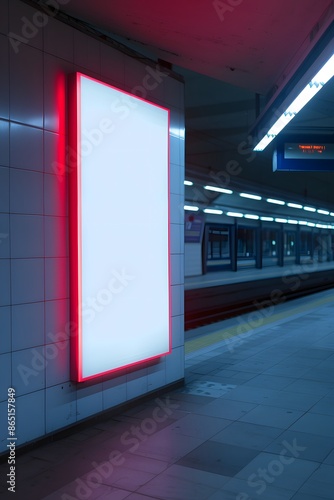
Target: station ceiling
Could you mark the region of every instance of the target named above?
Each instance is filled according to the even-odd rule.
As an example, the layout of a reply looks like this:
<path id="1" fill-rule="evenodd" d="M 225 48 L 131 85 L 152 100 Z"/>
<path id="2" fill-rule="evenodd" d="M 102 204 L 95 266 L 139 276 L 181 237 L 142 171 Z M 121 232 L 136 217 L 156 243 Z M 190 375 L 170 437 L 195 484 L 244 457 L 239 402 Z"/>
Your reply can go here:
<path id="1" fill-rule="evenodd" d="M 314 172 L 272 172 L 272 145 L 261 153 L 251 154 L 246 146 L 252 126 L 271 95 L 280 90 L 334 20 L 334 0 L 213 0 L 171 0 L 164 2 L 148 0 L 71 0 L 60 7 L 63 11 L 148 56 L 171 64 L 174 71 L 184 76 L 185 83 L 186 125 L 186 177 L 196 182 L 198 186 L 208 184 L 217 173 L 232 188 L 286 193 L 287 197 L 296 196 L 303 202 L 317 200 L 334 205 L 334 173 Z M 319 132 L 334 133 L 334 83 L 329 83 L 317 96 L 293 121 L 293 129 Z M 223 176 L 227 163 L 232 160 L 240 164 L 239 175 Z"/>

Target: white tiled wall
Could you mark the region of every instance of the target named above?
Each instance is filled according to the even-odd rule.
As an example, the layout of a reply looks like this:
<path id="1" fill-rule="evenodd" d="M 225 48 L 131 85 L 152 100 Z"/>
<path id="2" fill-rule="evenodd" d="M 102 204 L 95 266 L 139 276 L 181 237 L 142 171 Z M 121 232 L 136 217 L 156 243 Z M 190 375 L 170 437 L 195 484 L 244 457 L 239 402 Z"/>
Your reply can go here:
<path id="1" fill-rule="evenodd" d="M 5 407 L 8 387 L 14 386 L 17 398 L 17 430 L 18 444 L 24 444 L 108 409 L 184 378 L 184 250 L 183 227 L 184 132 L 184 105 L 183 84 L 172 77 L 161 76 L 159 72 L 103 43 L 52 18 L 25 43 L 19 41 L 24 34 L 22 18 L 33 19 L 36 10 L 19 0 L 1 0 L 0 9 L 0 298 L 0 408 Z M 70 355 L 69 338 L 72 333 L 69 312 L 68 214 L 66 157 L 68 107 L 67 76 L 74 71 L 82 71 L 127 91 L 133 92 L 171 110 L 170 171 L 171 204 L 172 324 L 172 353 L 154 364 L 95 383 L 77 384 L 70 381 Z M 0 426 L 0 454 L 6 450 L 6 424 Z"/>
<path id="2" fill-rule="evenodd" d="M 185 245 L 187 256 L 185 263 L 185 271 L 184 276 L 197 276 L 202 274 L 202 247 L 200 243 L 186 243 Z"/>

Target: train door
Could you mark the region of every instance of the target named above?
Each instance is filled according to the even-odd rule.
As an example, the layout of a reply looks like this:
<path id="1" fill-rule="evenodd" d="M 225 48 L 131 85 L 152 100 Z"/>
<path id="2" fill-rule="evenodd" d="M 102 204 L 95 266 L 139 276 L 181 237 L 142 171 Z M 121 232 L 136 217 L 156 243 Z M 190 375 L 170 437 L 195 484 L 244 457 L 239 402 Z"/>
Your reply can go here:
<path id="1" fill-rule="evenodd" d="M 280 237 L 278 229 L 263 228 L 262 233 L 262 263 L 263 267 L 279 265 L 279 251 Z"/>
<path id="2" fill-rule="evenodd" d="M 318 233 L 316 236 L 315 246 L 314 251 L 314 260 L 320 262 L 327 262 L 331 260 L 332 260 L 331 239 L 330 235 L 328 234 L 324 234 Z"/>
<path id="3" fill-rule="evenodd" d="M 312 263 L 313 261 L 314 243 L 312 232 L 311 230 L 301 230 L 300 233 L 300 263 L 303 264 L 308 263 Z"/>
<path id="4" fill-rule="evenodd" d="M 296 247 L 297 247 L 296 243 L 297 235 L 296 231 L 285 231 L 284 234 L 283 253 L 284 251 L 284 264 L 287 265 L 291 265 L 295 263 L 297 258 L 296 251 Z"/>
<path id="5" fill-rule="evenodd" d="M 256 228 L 238 227 L 237 232 L 237 263 L 238 269 L 246 268 L 251 267 L 255 267 L 256 263 Z"/>
<path id="6" fill-rule="evenodd" d="M 206 272 L 223 270 L 224 269 L 231 269 L 231 239 L 230 228 L 228 225 L 224 226 L 217 225 L 208 225 L 205 232 L 206 236 L 203 241 L 204 247 L 203 257 L 204 257 L 203 267 Z"/>

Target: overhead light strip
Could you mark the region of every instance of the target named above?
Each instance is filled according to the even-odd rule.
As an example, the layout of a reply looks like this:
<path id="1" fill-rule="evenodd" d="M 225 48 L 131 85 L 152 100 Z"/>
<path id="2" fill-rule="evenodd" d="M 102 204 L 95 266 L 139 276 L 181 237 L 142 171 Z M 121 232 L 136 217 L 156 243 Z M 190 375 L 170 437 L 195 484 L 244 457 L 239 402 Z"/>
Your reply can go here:
<path id="1" fill-rule="evenodd" d="M 304 210 L 307 211 L 312 212 L 316 212 L 316 209 L 312 207 L 306 206 L 304 206 Z"/>
<path id="2" fill-rule="evenodd" d="M 210 186 L 206 185 L 208 186 L 204 186 L 204 189 L 217 192 L 220 193 L 228 194 L 232 194 L 233 192 L 232 190 L 224 188 L 222 188 L 214 186 Z"/>
<path id="3" fill-rule="evenodd" d="M 261 221 L 266 221 L 270 222 L 275 220 L 274 219 L 273 217 L 266 216 L 262 216 L 260 217 Z"/>
<path id="4" fill-rule="evenodd" d="M 227 214 L 227 216 L 236 217 L 242 218 L 243 216 L 243 214 L 242 213 L 234 212 L 227 212 L 226 216 Z"/>
<path id="5" fill-rule="evenodd" d="M 303 207 L 302 205 L 295 203 L 287 203 L 287 206 L 291 208 L 302 209 Z"/>
<path id="6" fill-rule="evenodd" d="M 184 210 L 189 211 L 196 211 L 196 213 L 199 209 L 199 207 L 195 206 L 188 205 L 184 205 Z"/>
<path id="7" fill-rule="evenodd" d="M 242 197 L 255 200 L 261 200 L 262 198 L 261 196 L 247 193 L 239 193 L 240 197 Z"/>
<path id="8" fill-rule="evenodd" d="M 255 151 L 263 151 L 271 142 L 312 98 L 317 94 L 334 75 L 334 53 L 314 77 L 304 88 L 276 121 L 270 129 L 256 145 L 253 149 Z"/>
<path id="9" fill-rule="evenodd" d="M 249 214 L 245 214 L 245 218 L 249 219 L 258 220 L 259 218 L 259 216 L 257 215 Z"/>
<path id="10" fill-rule="evenodd" d="M 206 213 L 215 215 L 219 215 L 223 214 L 223 211 L 222 210 L 214 209 L 204 209 L 203 212 Z"/>
<path id="11" fill-rule="evenodd" d="M 280 205 L 285 205 L 285 202 L 284 201 L 270 198 L 269 197 L 266 201 L 269 203 Z"/>

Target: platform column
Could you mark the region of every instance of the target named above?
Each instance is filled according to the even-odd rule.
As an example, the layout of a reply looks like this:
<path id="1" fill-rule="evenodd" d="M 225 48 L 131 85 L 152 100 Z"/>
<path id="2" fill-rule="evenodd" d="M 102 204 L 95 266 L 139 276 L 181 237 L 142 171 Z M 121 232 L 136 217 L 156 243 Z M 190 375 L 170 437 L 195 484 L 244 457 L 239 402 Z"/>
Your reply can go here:
<path id="1" fill-rule="evenodd" d="M 300 265 L 301 261 L 301 254 L 300 256 L 301 248 L 301 233 L 300 228 L 301 227 L 297 226 L 296 234 L 296 238 L 295 245 L 296 245 L 295 250 L 296 259 L 295 261 L 296 265 Z"/>
<path id="2" fill-rule="evenodd" d="M 262 269 L 262 223 L 260 222 L 258 227 L 256 229 L 255 241 L 256 259 L 256 268 L 258 269 Z"/>
<path id="3" fill-rule="evenodd" d="M 237 271 L 237 221 L 235 221 L 235 223 L 231 228 L 231 249 L 230 247 L 231 255 L 231 267 L 232 271 Z"/>
<path id="4" fill-rule="evenodd" d="M 279 230 L 278 231 L 277 253 L 278 251 L 277 259 L 278 257 L 277 264 L 278 266 L 283 267 L 284 265 L 284 228 L 282 224 Z"/>

